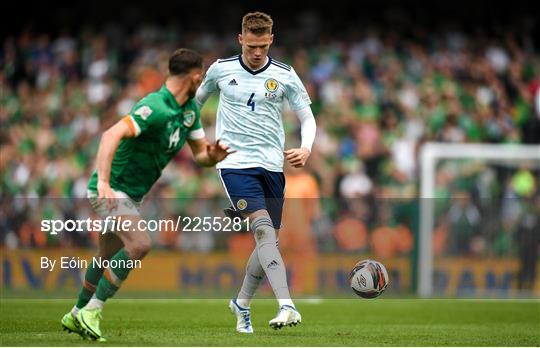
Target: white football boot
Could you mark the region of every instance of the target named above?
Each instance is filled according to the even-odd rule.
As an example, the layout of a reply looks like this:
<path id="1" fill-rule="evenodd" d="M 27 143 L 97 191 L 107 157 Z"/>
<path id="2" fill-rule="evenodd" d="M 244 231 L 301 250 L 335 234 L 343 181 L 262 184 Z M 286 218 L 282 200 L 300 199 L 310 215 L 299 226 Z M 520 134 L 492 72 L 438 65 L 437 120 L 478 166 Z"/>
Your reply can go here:
<path id="1" fill-rule="evenodd" d="M 275 329 L 280 329 L 286 326 L 295 326 L 301 322 L 302 318 L 299 312 L 293 307 L 289 305 L 284 305 L 280 307 L 280 308 L 276 317 L 268 322 L 270 326 Z"/>
<path id="2" fill-rule="evenodd" d="M 235 314 L 237 318 L 237 324 L 236 328 L 237 332 L 242 333 L 253 333 L 254 331 L 251 322 L 250 308 L 244 308 L 237 304 L 237 299 L 231 299 L 229 303 L 229 308 L 233 314 Z"/>

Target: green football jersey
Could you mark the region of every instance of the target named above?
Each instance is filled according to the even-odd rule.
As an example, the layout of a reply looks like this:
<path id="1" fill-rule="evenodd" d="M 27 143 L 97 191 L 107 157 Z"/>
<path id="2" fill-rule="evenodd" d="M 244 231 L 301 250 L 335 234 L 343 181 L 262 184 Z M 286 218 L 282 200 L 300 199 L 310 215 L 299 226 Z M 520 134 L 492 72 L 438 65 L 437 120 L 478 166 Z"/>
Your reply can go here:
<path id="1" fill-rule="evenodd" d="M 112 162 L 110 177 L 110 185 L 112 189 L 124 192 L 131 198 L 137 201 L 141 200 L 159 178 L 164 168 L 183 146 L 190 135 L 196 139 L 201 137 L 202 130 L 196 133 L 191 133 L 202 128 L 199 110 L 193 98 L 189 100 L 181 107 L 164 84 L 160 90 L 149 94 L 135 105 L 126 120 L 135 133 L 137 137 L 123 139 L 119 145 Z M 97 191 L 97 170 L 95 170 L 88 184 L 88 190 Z"/>

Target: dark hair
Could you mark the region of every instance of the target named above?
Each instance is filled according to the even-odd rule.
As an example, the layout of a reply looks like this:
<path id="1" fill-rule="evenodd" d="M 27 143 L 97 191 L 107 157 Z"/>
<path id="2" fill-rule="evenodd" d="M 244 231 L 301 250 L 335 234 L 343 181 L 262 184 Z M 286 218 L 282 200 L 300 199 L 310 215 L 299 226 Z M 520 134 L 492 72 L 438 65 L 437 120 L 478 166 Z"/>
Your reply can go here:
<path id="1" fill-rule="evenodd" d="M 180 48 L 175 51 L 170 58 L 168 66 L 170 75 L 180 75 L 188 73 L 193 69 L 202 68 L 203 66 L 203 59 L 200 54 L 193 50 L 184 48 Z"/>

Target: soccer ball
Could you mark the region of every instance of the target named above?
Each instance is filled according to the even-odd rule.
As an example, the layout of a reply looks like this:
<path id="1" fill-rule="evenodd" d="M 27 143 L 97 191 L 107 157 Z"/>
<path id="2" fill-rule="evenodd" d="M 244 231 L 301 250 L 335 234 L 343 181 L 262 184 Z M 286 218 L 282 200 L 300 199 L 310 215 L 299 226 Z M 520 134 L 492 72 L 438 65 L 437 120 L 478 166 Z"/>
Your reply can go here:
<path id="1" fill-rule="evenodd" d="M 353 291 L 359 296 L 363 298 L 369 298 L 367 299 L 375 298 L 382 294 L 388 285 L 388 274 L 383 264 L 377 261 L 371 260 L 364 260 L 357 263 L 350 273 L 349 278 L 350 285 Z"/>

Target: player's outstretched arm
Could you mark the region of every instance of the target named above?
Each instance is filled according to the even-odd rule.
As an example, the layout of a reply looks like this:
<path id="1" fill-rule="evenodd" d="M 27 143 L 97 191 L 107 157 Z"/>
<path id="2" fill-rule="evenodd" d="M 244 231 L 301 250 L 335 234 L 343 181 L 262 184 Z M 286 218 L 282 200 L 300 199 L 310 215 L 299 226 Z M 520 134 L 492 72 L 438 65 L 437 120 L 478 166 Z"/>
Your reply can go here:
<path id="1" fill-rule="evenodd" d="M 125 119 L 123 119 L 104 132 L 99 145 L 97 156 L 97 169 L 98 181 L 97 186 L 99 198 L 103 198 L 108 199 L 107 204 L 114 204 L 114 200 L 115 196 L 110 186 L 110 175 L 112 162 L 117 149 L 122 139 L 135 136 L 135 132 Z"/>
<path id="2" fill-rule="evenodd" d="M 231 151 L 229 147 L 221 143 L 219 139 L 214 144 L 210 144 L 206 138 L 196 139 L 197 140 L 188 139 L 188 143 L 192 151 L 194 159 L 198 164 L 202 166 L 209 167 L 213 166 L 224 159 L 230 154 L 236 151 Z"/>

